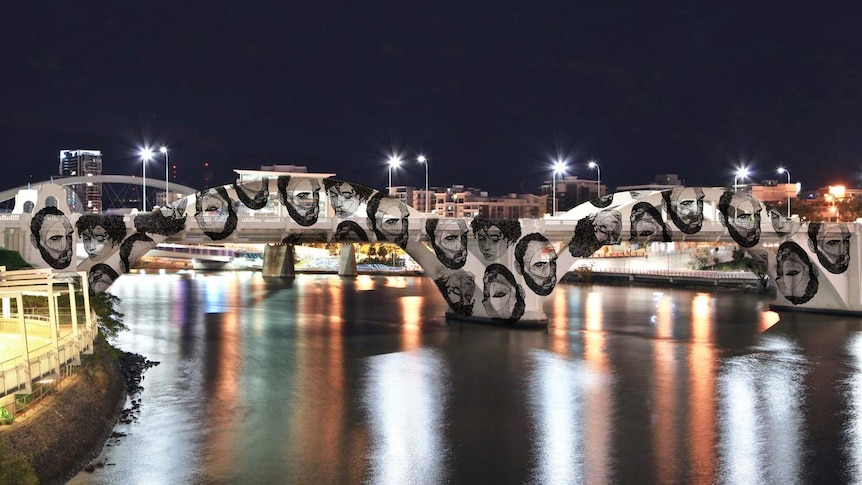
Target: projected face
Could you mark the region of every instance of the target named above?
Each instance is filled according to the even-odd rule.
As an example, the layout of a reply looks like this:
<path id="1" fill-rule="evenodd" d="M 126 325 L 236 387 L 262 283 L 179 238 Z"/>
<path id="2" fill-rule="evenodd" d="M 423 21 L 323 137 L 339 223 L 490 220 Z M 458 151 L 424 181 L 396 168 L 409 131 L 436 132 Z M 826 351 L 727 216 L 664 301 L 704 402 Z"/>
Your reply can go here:
<path id="1" fill-rule="evenodd" d="M 298 178 L 292 177 L 287 185 L 284 195 L 286 207 L 291 218 L 301 226 L 310 226 L 317 222 L 319 214 L 320 185 L 317 179 L 309 178 Z"/>
<path id="2" fill-rule="evenodd" d="M 851 236 L 846 224 L 840 223 L 831 224 L 811 223 L 809 227 L 809 247 L 816 255 L 821 265 L 830 273 L 839 274 L 844 272 L 848 269 L 850 260 L 850 240 Z"/>
<path id="3" fill-rule="evenodd" d="M 426 225 L 426 232 L 430 232 L 433 236 L 431 240 L 431 245 L 440 262 L 444 264 L 447 268 L 456 269 L 463 267 L 466 262 L 467 254 L 467 234 L 468 232 L 466 224 L 463 219 L 429 219 Z"/>
<path id="4" fill-rule="evenodd" d="M 661 241 L 668 242 L 670 239 L 660 213 L 655 207 L 648 203 L 644 202 L 638 202 L 633 207 L 630 216 L 630 230 L 631 234 L 630 241 L 644 242 L 653 241 Z"/>
<path id="5" fill-rule="evenodd" d="M 462 270 L 458 270 L 441 276 L 435 282 L 443 295 L 452 311 L 459 315 L 468 316 L 472 315 L 474 303 L 475 285 L 474 275 Z"/>
<path id="6" fill-rule="evenodd" d="M 819 284 L 817 277 L 817 272 L 802 248 L 794 242 L 787 241 L 780 245 L 776 257 L 776 287 L 788 301 L 794 304 L 800 304 L 808 302 L 817 293 Z"/>
<path id="7" fill-rule="evenodd" d="M 515 251 L 516 267 L 523 276 L 526 284 L 535 293 L 541 295 L 547 295 L 551 293 L 555 286 L 557 280 L 556 271 L 556 263 L 558 256 L 553 246 L 545 237 L 538 233 L 532 233 L 521 239 L 516 246 Z"/>
<path id="8" fill-rule="evenodd" d="M 70 265 L 73 254 L 73 231 L 72 226 L 67 217 L 55 207 L 45 207 L 36 213 L 31 221 L 31 242 L 39 251 L 44 261 L 53 268 L 58 269 L 66 268 Z"/>
<path id="9" fill-rule="evenodd" d="M 407 245 L 409 224 L 409 212 L 405 204 L 396 199 L 384 196 L 378 193 L 370 199 L 367 208 L 369 219 L 369 224 L 376 235 L 379 241 L 395 243 L 403 249 Z"/>
<path id="10" fill-rule="evenodd" d="M 486 261 L 493 261 L 501 257 L 508 247 L 507 241 L 505 240 L 501 229 L 497 225 L 492 225 L 476 232 L 476 238 L 481 254 Z"/>
<path id="11" fill-rule="evenodd" d="M 486 268 L 483 280 L 483 307 L 490 318 L 511 321 L 516 321 L 520 319 L 525 309 L 525 303 L 523 290 L 516 282 L 511 272 L 503 266 L 497 263 L 493 263 Z"/>
<path id="12" fill-rule="evenodd" d="M 107 230 L 101 226 L 96 226 L 81 233 L 84 248 L 92 261 L 102 261 L 101 253 L 110 254 L 110 251 L 105 251 L 106 246 L 110 245 L 113 247 L 118 245 L 118 241 L 114 241 L 108 237 Z"/>
<path id="13" fill-rule="evenodd" d="M 109 266 L 103 263 L 98 263 L 91 268 L 88 274 L 88 284 L 91 289 L 96 292 L 105 292 L 110 286 L 119 276 L 115 270 Z"/>
<path id="14" fill-rule="evenodd" d="M 197 193 L 195 203 L 196 211 L 194 218 L 203 233 L 213 240 L 221 240 L 233 233 L 237 225 L 237 216 L 226 190 L 222 187 L 218 187 Z"/>
<path id="15" fill-rule="evenodd" d="M 349 217 L 355 214 L 360 207 L 361 201 L 358 193 L 352 184 L 345 182 L 340 182 L 328 189 L 328 193 L 332 207 L 337 217 Z"/>
<path id="16" fill-rule="evenodd" d="M 622 216 L 620 212 L 616 210 L 604 210 L 595 215 L 593 222 L 595 237 L 598 243 L 605 245 L 614 244 L 619 243 L 622 225 Z"/>
<path id="17" fill-rule="evenodd" d="M 676 226 L 685 234 L 695 234 L 701 230 L 703 221 L 703 206 L 704 194 L 701 188 L 679 187 L 662 193 L 665 200 L 669 216 Z"/>
<path id="18" fill-rule="evenodd" d="M 727 191 L 720 197 L 719 208 L 730 237 L 742 247 L 747 248 L 755 246 L 759 241 L 761 230 L 760 226 L 761 220 L 761 204 L 749 194 Z"/>
<path id="19" fill-rule="evenodd" d="M 92 262 L 100 262 L 106 259 L 116 250 L 126 234 L 126 228 L 122 216 L 110 215 L 85 214 L 80 216 L 76 222 L 77 229 L 84 248 Z"/>
<path id="20" fill-rule="evenodd" d="M 239 183 L 234 183 L 235 192 L 242 203 L 250 209 L 257 210 L 265 207 L 268 202 L 269 194 L 269 179 L 264 177 L 260 179 L 246 180 Z"/>

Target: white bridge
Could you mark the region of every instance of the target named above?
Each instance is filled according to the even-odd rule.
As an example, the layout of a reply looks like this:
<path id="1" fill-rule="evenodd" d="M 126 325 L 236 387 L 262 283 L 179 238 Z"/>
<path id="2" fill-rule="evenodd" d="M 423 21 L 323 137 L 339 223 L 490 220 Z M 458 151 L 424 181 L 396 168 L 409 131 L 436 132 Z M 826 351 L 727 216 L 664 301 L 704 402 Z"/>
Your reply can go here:
<path id="1" fill-rule="evenodd" d="M 532 219 L 445 218 L 419 213 L 399 200 L 362 185 L 340 180 L 329 174 L 254 172 L 255 178 L 199 192 L 151 212 L 120 216 L 71 213 L 65 205 L 63 187 L 47 183 L 18 193 L 13 213 L 0 215 L 4 246 L 19 251 L 33 266 L 88 271 L 91 287 L 103 289 L 159 243 L 267 243 L 263 274 L 273 276 L 292 275 L 292 245 L 307 242 L 340 242 L 352 257 L 352 242 L 389 242 L 402 247 L 437 284 L 454 317 L 516 325 L 545 323 L 543 303 L 567 269 L 605 246 L 625 240 L 634 243 L 685 241 L 735 242 L 760 263 L 761 272 L 773 280 L 778 290 L 774 306 L 781 308 L 854 313 L 862 312 L 860 277 L 860 223 L 803 223 L 770 211 L 748 194 L 717 188 L 677 188 L 672 190 L 615 193 L 582 205 L 555 217 Z M 90 256 L 79 264 L 75 261 L 74 248 L 80 239 Z"/>

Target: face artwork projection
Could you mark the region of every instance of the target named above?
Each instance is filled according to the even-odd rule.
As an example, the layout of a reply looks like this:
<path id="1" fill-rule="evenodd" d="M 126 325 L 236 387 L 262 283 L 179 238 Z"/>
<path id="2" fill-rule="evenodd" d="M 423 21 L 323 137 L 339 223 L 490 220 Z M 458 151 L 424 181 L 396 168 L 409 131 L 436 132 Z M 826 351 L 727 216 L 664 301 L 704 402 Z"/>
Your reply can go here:
<path id="1" fill-rule="evenodd" d="M 127 231 L 122 215 L 82 214 L 76 222 L 76 229 L 90 261 L 95 262 L 103 261 L 116 251 L 126 235 Z"/>
<path id="2" fill-rule="evenodd" d="M 102 263 L 98 263 L 91 268 L 88 274 L 88 284 L 91 289 L 96 292 L 103 292 L 107 290 L 119 276 L 115 270 L 106 264 Z"/>
<path id="3" fill-rule="evenodd" d="M 241 181 L 233 184 L 237 197 L 244 205 L 250 209 L 257 210 L 266 206 L 269 198 L 269 179 L 265 177 L 258 179 Z"/>
<path id="4" fill-rule="evenodd" d="M 341 218 L 350 217 L 355 215 L 361 204 L 367 201 L 372 194 L 373 190 L 365 186 L 354 184 L 331 177 L 323 180 L 325 190 L 329 198 L 330 204 L 334 211 L 336 216 Z"/>
<path id="5" fill-rule="evenodd" d="M 672 239 L 658 209 L 654 206 L 646 202 L 637 202 L 632 208 L 630 216 L 630 242 L 646 242 L 653 241 L 670 242 Z"/>
<path id="6" fill-rule="evenodd" d="M 817 268 L 813 265 L 802 247 L 791 241 L 786 241 L 779 246 L 776 257 L 776 287 L 787 300 L 796 305 L 805 303 L 812 299 L 817 292 L 819 287 Z"/>
<path id="7" fill-rule="evenodd" d="M 172 204 L 155 210 L 151 213 L 138 214 L 134 219 L 134 226 L 136 231 L 141 233 L 156 234 L 168 236 L 176 234 L 185 230 L 186 216 L 185 211 L 188 200 L 184 198 Z"/>
<path id="8" fill-rule="evenodd" d="M 486 267 L 483 277 L 483 306 L 489 318 L 513 322 L 517 321 L 523 316 L 525 309 L 525 296 L 523 288 L 517 283 L 512 273 L 504 266 L 498 263 L 492 263 Z"/>
<path id="9" fill-rule="evenodd" d="M 689 187 L 679 187 L 661 192 L 670 218 L 676 227 L 686 234 L 695 234 L 701 230 L 703 223 L 703 208 L 705 196 L 702 189 L 698 187 L 693 188 Z"/>
<path id="10" fill-rule="evenodd" d="M 365 231 L 355 221 L 341 221 L 337 227 L 334 236 L 334 240 L 338 242 L 368 242 L 368 237 Z"/>
<path id="11" fill-rule="evenodd" d="M 800 221 L 786 218 L 780 213 L 774 210 L 770 210 L 769 215 L 773 229 L 778 236 L 783 239 L 787 239 L 790 238 L 797 233 L 801 225 Z"/>
<path id="12" fill-rule="evenodd" d="M 552 292 L 557 282 L 556 268 L 558 255 L 549 240 L 539 233 L 532 233 L 523 237 L 515 246 L 515 254 L 516 268 L 523 277 L 526 284 L 536 294 L 545 296 Z"/>
<path id="13" fill-rule="evenodd" d="M 575 257 L 588 257 L 606 245 L 619 243 L 622 225 L 622 217 L 620 212 L 616 210 L 605 210 L 595 214 L 589 215 L 579 220 L 576 225 L 573 236 L 568 245 L 569 253 Z"/>
<path id="14" fill-rule="evenodd" d="M 121 268 L 124 273 L 128 273 L 133 265 L 147 252 L 156 246 L 156 242 L 145 234 L 139 233 L 135 233 L 124 240 L 120 248 L 120 256 Z"/>
<path id="15" fill-rule="evenodd" d="M 732 239 L 743 248 L 749 248 L 754 246 L 759 242 L 761 231 L 760 225 L 761 221 L 761 205 L 754 197 L 745 193 L 735 193 L 731 191 L 725 191 L 720 198 L 718 206 L 722 221 Z"/>
<path id="16" fill-rule="evenodd" d="M 476 289 L 474 275 L 463 270 L 445 272 L 434 281 L 452 311 L 458 315 L 467 316 L 471 316 L 473 312 L 474 302 L 474 295 Z"/>
<path id="17" fill-rule="evenodd" d="M 598 198 L 590 200 L 590 203 L 594 206 L 598 208 L 606 208 L 610 206 L 613 202 L 613 197 L 614 199 L 613 193 L 610 193 Z"/>
<path id="18" fill-rule="evenodd" d="M 509 247 L 517 241 L 521 235 L 521 226 L 519 221 L 515 219 L 492 219 L 476 217 L 471 222 L 471 228 L 478 245 L 479 251 L 484 261 L 489 262 L 495 261 L 505 254 Z"/>
<path id="19" fill-rule="evenodd" d="M 380 242 L 393 242 L 403 249 L 405 248 L 408 240 L 409 220 L 409 211 L 406 205 L 397 199 L 385 196 L 380 192 L 370 198 L 366 206 L 369 228 L 373 231 Z"/>
<path id="20" fill-rule="evenodd" d="M 54 269 L 63 269 L 69 267 L 73 254 L 73 230 L 69 219 L 57 207 L 45 207 L 34 214 L 30 222 L 31 242 L 39 251 L 44 261 Z"/>
<path id="21" fill-rule="evenodd" d="M 291 218 L 298 224 L 305 227 L 315 224 L 318 220 L 320 209 L 320 184 L 318 179 L 301 177 L 279 176 L 277 182 L 280 199 L 285 206 Z"/>
<path id="22" fill-rule="evenodd" d="M 221 240 L 231 235 L 237 227 L 237 215 L 232 202 L 223 186 L 196 193 L 195 207 L 196 211 L 194 217 L 203 233 L 213 240 Z"/>
<path id="23" fill-rule="evenodd" d="M 433 249 L 439 261 L 448 268 L 453 269 L 459 269 L 465 265 L 467 257 L 467 238 L 468 230 L 464 219 L 428 219 L 426 222 L 426 232 L 430 240 Z"/>
<path id="24" fill-rule="evenodd" d="M 851 235 L 846 224 L 842 223 L 827 223 L 811 222 L 808 227 L 808 242 L 810 250 L 815 253 L 821 265 L 829 272 L 835 274 L 843 273 L 848 269 L 850 261 L 850 241 Z"/>

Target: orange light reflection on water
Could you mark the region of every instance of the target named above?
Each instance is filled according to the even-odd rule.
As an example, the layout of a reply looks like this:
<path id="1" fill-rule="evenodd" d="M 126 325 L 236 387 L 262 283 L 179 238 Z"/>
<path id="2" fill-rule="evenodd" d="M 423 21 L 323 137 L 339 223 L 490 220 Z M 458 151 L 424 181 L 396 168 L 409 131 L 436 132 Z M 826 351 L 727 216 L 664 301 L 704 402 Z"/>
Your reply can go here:
<path id="1" fill-rule="evenodd" d="M 715 471 L 714 464 L 715 392 L 716 381 L 714 361 L 716 357 L 710 338 L 713 330 L 715 317 L 712 296 L 705 293 L 698 293 L 693 297 L 691 311 L 692 315 L 691 328 L 692 339 L 689 355 L 690 390 L 689 399 L 689 424 L 687 428 L 690 433 L 688 437 L 692 479 L 696 483 L 713 483 Z"/>
<path id="2" fill-rule="evenodd" d="M 653 429 L 655 469 L 658 476 L 657 483 L 676 483 L 678 471 L 677 448 L 675 417 L 678 413 L 676 367 L 675 354 L 676 342 L 672 340 L 674 319 L 673 310 L 673 303 L 669 295 L 657 294 L 656 309 L 656 337 L 653 341 L 653 362 L 655 381 L 653 388 L 654 414 Z"/>
<path id="3" fill-rule="evenodd" d="M 419 296 L 406 296 L 400 298 L 400 302 L 402 314 L 402 322 L 403 326 L 402 337 L 402 349 L 406 351 L 416 349 L 422 346 L 421 331 L 421 313 L 423 297 Z"/>

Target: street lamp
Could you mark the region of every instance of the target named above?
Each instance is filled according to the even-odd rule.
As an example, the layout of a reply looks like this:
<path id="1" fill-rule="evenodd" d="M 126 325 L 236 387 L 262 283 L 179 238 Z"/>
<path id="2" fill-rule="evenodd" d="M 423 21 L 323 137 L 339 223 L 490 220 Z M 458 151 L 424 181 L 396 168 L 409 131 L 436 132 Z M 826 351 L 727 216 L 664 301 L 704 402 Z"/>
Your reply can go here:
<path id="1" fill-rule="evenodd" d="M 429 211 L 430 203 L 430 199 L 428 179 L 428 161 L 425 156 L 420 154 L 417 158 L 417 161 L 425 165 L 425 213 L 427 214 Z"/>
<path id="2" fill-rule="evenodd" d="M 587 165 L 591 168 L 595 168 L 597 171 L 597 192 L 599 197 L 601 197 L 602 196 L 601 191 L 601 179 L 600 168 L 598 164 L 594 161 L 590 161 Z"/>
<path id="3" fill-rule="evenodd" d="M 566 169 L 566 165 L 563 161 L 558 159 L 553 167 L 552 184 L 552 193 L 553 197 L 552 201 L 552 216 L 555 216 L 557 212 L 557 202 L 556 181 L 556 177 L 558 173 L 564 173 Z"/>
<path id="4" fill-rule="evenodd" d="M 738 180 L 740 178 L 744 178 L 748 177 L 749 173 L 747 167 L 743 167 L 738 169 L 735 173 L 734 180 L 734 192 L 738 191 L 737 190 Z"/>
<path id="5" fill-rule="evenodd" d="M 152 158 L 153 154 L 152 150 L 148 148 L 141 149 L 140 155 L 142 158 L 143 173 L 142 190 L 142 195 L 143 211 L 146 212 L 146 168 L 147 164 Z"/>
<path id="6" fill-rule="evenodd" d="M 165 157 L 165 205 L 167 206 L 169 202 L 169 190 L 168 179 L 169 169 L 168 154 L 168 150 L 166 146 L 161 146 L 159 150 Z"/>
<path id="7" fill-rule="evenodd" d="M 389 159 L 389 167 L 388 172 L 389 180 L 388 195 L 392 195 L 392 168 L 400 165 L 401 161 L 398 157 L 393 155 Z"/>
<path id="8" fill-rule="evenodd" d="M 777 169 L 777 173 L 786 173 L 787 177 L 787 184 L 790 185 L 791 183 L 791 176 L 790 171 L 783 167 Z M 788 192 L 787 203 L 787 214 L 788 220 L 791 216 L 791 206 L 790 208 L 791 198 Z"/>

